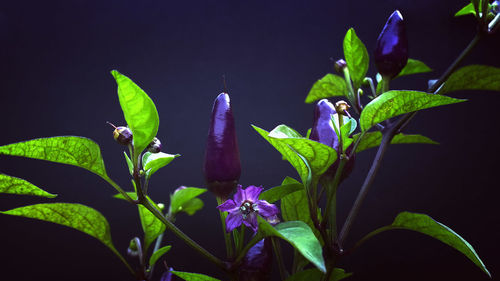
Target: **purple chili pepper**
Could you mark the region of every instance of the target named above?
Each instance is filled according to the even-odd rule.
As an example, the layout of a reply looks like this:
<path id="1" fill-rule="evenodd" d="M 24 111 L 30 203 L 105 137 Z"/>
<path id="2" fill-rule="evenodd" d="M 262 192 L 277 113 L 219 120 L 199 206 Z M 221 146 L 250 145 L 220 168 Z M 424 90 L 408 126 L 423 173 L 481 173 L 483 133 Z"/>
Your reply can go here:
<path id="1" fill-rule="evenodd" d="M 263 281 L 270 280 L 270 275 L 272 267 L 272 244 L 269 237 L 261 240 L 250 249 L 245 256 L 239 269 L 238 276 L 240 281 Z"/>
<path id="2" fill-rule="evenodd" d="M 316 105 L 314 112 L 314 119 L 310 137 L 311 140 L 317 141 L 333 148 L 338 152 L 339 150 L 339 140 L 332 123 L 331 115 L 336 114 L 335 106 L 326 99 L 321 99 Z M 355 155 L 350 155 L 352 151 L 352 145 L 346 150 L 346 154 L 351 156 L 344 166 L 341 177 L 341 181 L 348 177 L 354 167 Z M 340 161 L 340 154 L 339 157 L 325 173 L 324 176 L 332 178 L 334 177 Z"/>
<path id="3" fill-rule="evenodd" d="M 221 93 L 216 98 L 213 106 L 205 153 L 205 158 L 203 170 L 208 189 L 217 196 L 223 199 L 227 199 L 230 193 L 235 189 L 241 173 L 241 167 L 233 114 L 228 93 Z"/>
<path id="4" fill-rule="evenodd" d="M 398 75 L 407 63 L 408 59 L 408 42 L 406 34 L 406 30 L 402 15 L 397 9 L 391 14 L 377 40 L 377 43 L 374 54 L 375 64 L 380 74 L 384 77 L 391 79 Z"/>

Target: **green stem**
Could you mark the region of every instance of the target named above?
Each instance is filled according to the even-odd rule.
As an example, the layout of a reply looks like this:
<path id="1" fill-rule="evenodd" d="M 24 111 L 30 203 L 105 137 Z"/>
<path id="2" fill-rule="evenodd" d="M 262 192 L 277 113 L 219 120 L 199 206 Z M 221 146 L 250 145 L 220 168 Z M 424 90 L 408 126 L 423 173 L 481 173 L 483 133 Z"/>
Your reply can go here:
<path id="1" fill-rule="evenodd" d="M 227 270 L 225 263 L 213 255 L 201 246 L 194 241 L 188 236 L 185 234 L 165 217 L 163 214 L 148 201 L 143 198 L 140 203 L 146 208 L 162 222 L 166 227 L 169 231 L 173 232 L 176 236 L 182 240 L 189 246 L 198 252 L 210 261 L 222 269 Z"/>
<path id="2" fill-rule="evenodd" d="M 373 97 L 376 97 L 377 96 L 376 89 L 373 82 L 373 79 L 369 77 L 365 77 L 364 82 L 367 82 L 369 84 L 371 92 L 372 92 Z"/>
<path id="3" fill-rule="evenodd" d="M 323 218 L 322 225 L 328 222 L 329 226 L 330 234 L 329 241 L 334 241 L 333 239 L 337 237 L 336 231 L 337 233 L 336 227 L 337 229 L 336 222 L 336 193 L 343 169 L 346 163 L 347 159 L 341 158 L 336 172 L 333 181 L 327 182 L 325 183 L 327 191 L 328 198 L 327 199 L 325 214 Z"/>
<path id="4" fill-rule="evenodd" d="M 225 220 L 227 215 L 223 212 L 219 210 L 220 218 L 224 237 L 226 249 L 227 259 L 232 259 L 234 254 L 233 247 L 230 234 L 226 232 L 226 224 Z M 217 202 L 219 206 L 223 203 L 223 199 L 217 197 Z"/>
<path id="5" fill-rule="evenodd" d="M 279 242 L 279 240 L 275 237 L 271 237 L 271 241 L 273 246 L 273 248 L 277 261 L 279 269 L 280 276 L 282 281 L 283 281 L 288 277 L 288 273 L 287 273 L 285 268 L 284 263 L 282 256 L 281 249 Z"/>
<path id="6" fill-rule="evenodd" d="M 348 93 L 347 96 L 349 100 L 353 106 L 357 114 L 360 114 L 361 110 L 359 102 L 358 95 L 355 91 L 352 84 L 349 71 L 347 67 L 343 67 L 343 72 L 345 80 L 348 89 Z"/>

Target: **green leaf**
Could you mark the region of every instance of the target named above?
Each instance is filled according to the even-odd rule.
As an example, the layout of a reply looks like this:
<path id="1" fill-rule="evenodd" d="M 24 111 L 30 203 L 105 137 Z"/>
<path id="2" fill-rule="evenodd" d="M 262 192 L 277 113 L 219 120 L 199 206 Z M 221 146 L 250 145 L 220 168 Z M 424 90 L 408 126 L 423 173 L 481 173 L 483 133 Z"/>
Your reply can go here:
<path id="1" fill-rule="evenodd" d="M 118 86 L 118 91 L 119 101 L 124 114 L 124 117 L 128 126 L 131 130 L 133 135 L 134 155 L 139 155 L 150 143 L 156 135 L 159 127 L 159 118 L 157 110 L 153 102 L 145 92 L 129 78 L 115 70 L 114 69 L 111 73 L 115 79 Z"/>
<path id="2" fill-rule="evenodd" d="M 346 151 L 348 147 L 352 144 L 354 140 L 348 136 L 356 129 L 357 125 L 357 123 L 355 119 L 347 117 L 347 122 L 344 121 L 344 125 L 340 128 L 342 145 L 342 151 Z"/>
<path id="3" fill-rule="evenodd" d="M 274 128 L 269 134 L 270 137 L 277 138 L 302 138 L 302 136 L 295 130 L 294 129 L 282 124 Z"/>
<path id="4" fill-rule="evenodd" d="M 191 216 L 195 214 L 198 210 L 202 209 L 204 205 L 203 201 L 199 198 L 193 198 L 182 205 L 182 207 L 181 211 L 186 213 Z"/>
<path id="5" fill-rule="evenodd" d="M 109 248 L 124 262 L 124 259 L 115 248 L 112 242 L 109 225 L 106 219 L 101 213 L 94 209 L 84 205 L 68 203 L 48 203 L 42 204 L 30 205 L 0 212 L 3 214 L 31 218 L 63 225 L 83 232 L 97 239 Z"/>
<path id="6" fill-rule="evenodd" d="M 164 246 L 156 251 L 152 254 L 149 260 L 149 266 L 152 267 L 154 266 L 159 259 L 171 249 L 171 246 Z"/>
<path id="7" fill-rule="evenodd" d="M 314 233 L 316 237 L 320 238 L 320 234 L 318 230 L 314 226 L 314 224 L 311 218 L 309 209 L 308 196 L 306 191 L 303 186 L 302 189 L 292 193 L 285 196 L 281 199 L 281 210 L 284 221 L 301 221 L 306 223 Z"/>
<path id="8" fill-rule="evenodd" d="M 429 138 L 421 135 L 416 134 L 410 135 L 406 135 L 401 133 L 396 135 L 395 135 L 391 141 L 391 144 L 410 144 L 414 143 L 427 144 L 440 144 L 436 142 Z M 379 131 L 375 131 L 373 132 L 367 132 L 356 148 L 356 153 L 366 150 L 370 148 L 376 147 L 380 145 L 382 138 L 382 133 Z M 360 134 L 356 134 L 352 136 L 355 141 L 359 138 Z"/>
<path id="9" fill-rule="evenodd" d="M 462 102 L 466 100 L 451 98 L 446 96 L 430 94 L 424 92 L 400 90 L 393 90 L 384 93 L 379 96 L 366 105 L 361 114 L 360 119 L 360 127 L 362 131 L 366 131 L 374 125 L 383 121 L 402 114 L 438 106 Z"/>
<path id="10" fill-rule="evenodd" d="M 489 276 L 491 277 L 491 275 L 471 245 L 459 235 L 451 229 L 443 224 L 436 221 L 427 215 L 407 212 L 402 212 L 396 217 L 394 221 L 389 227 L 389 229 L 401 229 L 412 230 L 432 237 L 458 250 L 473 262 L 483 271 Z"/>
<path id="11" fill-rule="evenodd" d="M 471 14 L 475 16 L 476 16 L 476 11 L 475 11 L 473 3 L 470 3 L 458 11 L 455 15 L 455 17 L 462 16 L 466 15 Z"/>
<path id="12" fill-rule="evenodd" d="M 142 228 L 144 233 L 144 237 L 145 249 L 148 249 L 149 247 L 155 240 L 159 235 L 165 231 L 166 227 L 161 221 L 146 208 L 142 205 L 138 205 L 138 209 Z"/>
<path id="13" fill-rule="evenodd" d="M 270 236 L 276 236 L 288 242 L 321 271 L 326 272 L 325 264 L 322 253 L 322 248 L 320 243 L 308 225 L 301 221 L 292 221 L 280 223 L 274 227 L 269 224 L 266 220 L 258 216 L 259 226 L 259 239 Z"/>
<path id="14" fill-rule="evenodd" d="M 321 273 L 318 269 L 314 268 L 310 269 L 309 269 L 299 272 L 298 272 L 286 279 L 286 281 L 302 281 L 321 280 L 323 273 Z M 338 281 L 348 277 L 352 275 L 352 273 L 346 273 L 343 269 L 339 268 L 334 268 L 331 276 L 329 281 Z"/>
<path id="15" fill-rule="evenodd" d="M 175 214 L 181 211 L 185 211 L 186 206 L 190 212 L 199 210 L 195 208 L 200 207 L 199 202 L 194 202 L 188 203 L 188 202 L 207 191 L 206 189 L 193 187 L 186 187 L 186 188 L 178 190 L 171 195 L 170 200 L 171 198 L 170 207 L 170 213 Z M 203 202 L 201 202 L 201 207 L 203 207 Z M 193 213 L 189 214 L 192 215 Z"/>
<path id="16" fill-rule="evenodd" d="M 500 91 L 500 68 L 483 65 L 470 65 L 461 68 L 452 73 L 438 92 L 440 94 L 442 94 L 454 91 L 465 90 L 479 90 Z"/>
<path id="17" fill-rule="evenodd" d="M 31 195 L 51 198 L 55 198 L 58 194 L 52 194 L 45 191 L 25 180 L 16 177 L 12 177 L 4 174 L 0 174 L 0 193 L 14 194 L 23 195 Z"/>
<path id="18" fill-rule="evenodd" d="M 367 72 L 369 64 L 369 58 L 367 50 L 365 46 L 361 40 L 357 36 L 353 28 L 350 28 L 347 32 L 344 38 L 343 45 L 343 49 L 345 58 L 349 72 L 355 88 L 359 88 Z"/>
<path id="19" fill-rule="evenodd" d="M 424 63 L 418 60 L 412 59 L 408 59 L 407 63 L 406 65 L 396 77 L 396 78 L 399 77 L 407 75 L 430 72 L 433 70 L 430 68 Z"/>
<path id="20" fill-rule="evenodd" d="M 255 130 L 274 147 L 280 152 L 283 156 L 297 171 L 300 176 L 303 183 L 305 184 L 310 181 L 310 177 L 318 177 L 326 171 L 337 158 L 336 151 L 332 148 L 318 142 L 304 138 L 290 137 L 287 134 L 283 133 L 283 125 L 278 126 L 277 128 L 269 133 L 262 129 L 252 125 Z"/>
<path id="21" fill-rule="evenodd" d="M 176 158 L 180 156 L 179 154 L 169 154 L 161 152 L 156 153 L 146 152 L 144 154 L 142 159 L 143 163 L 144 171 L 146 171 L 147 176 L 149 177 L 153 174 L 159 169 L 167 165 Z"/>
<path id="22" fill-rule="evenodd" d="M 173 274 L 187 281 L 220 281 L 220 280 L 209 276 L 197 273 L 193 273 L 176 271 L 171 271 Z"/>
<path id="23" fill-rule="evenodd" d="M 105 169 L 99 146 L 93 141 L 87 138 L 74 136 L 61 136 L 59 137 L 40 138 L 12 144 L 0 146 L 0 154 L 25 157 L 49 161 L 59 163 L 77 166 L 88 170 L 104 178 L 108 178 Z"/>
<path id="24" fill-rule="evenodd" d="M 346 96 L 348 91 L 345 79 L 337 75 L 331 74 L 329 73 L 319 80 L 315 82 L 308 94 L 306 98 L 305 103 L 311 103 L 321 99 L 326 98 L 338 96 Z"/>
<path id="25" fill-rule="evenodd" d="M 133 163 L 125 151 L 124 152 L 124 156 L 126 160 L 127 165 L 130 175 L 133 176 Z"/>
<path id="26" fill-rule="evenodd" d="M 299 182 L 292 179 L 296 182 L 287 184 L 283 183 L 279 186 L 271 188 L 261 193 L 259 197 L 260 200 L 264 200 L 270 203 L 273 203 L 279 200 L 285 196 L 296 191 L 303 189 L 305 187 Z M 287 179 L 291 179 L 292 178 L 287 177 Z"/>

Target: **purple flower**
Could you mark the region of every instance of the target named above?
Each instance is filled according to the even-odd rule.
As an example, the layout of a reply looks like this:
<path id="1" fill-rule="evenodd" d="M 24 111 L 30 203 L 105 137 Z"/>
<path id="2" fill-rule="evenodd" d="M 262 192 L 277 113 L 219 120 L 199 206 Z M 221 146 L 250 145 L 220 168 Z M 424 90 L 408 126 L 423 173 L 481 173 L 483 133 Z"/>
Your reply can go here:
<path id="1" fill-rule="evenodd" d="M 226 219 L 226 231 L 230 232 L 241 225 L 242 223 L 249 227 L 255 232 L 258 230 L 257 213 L 264 218 L 269 218 L 273 219 L 279 211 L 275 205 L 271 204 L 264 200 L 258 200 L 259 196 L 263 189 L 262 187 L 250 186 L 243 190 L 239 184 L 237 191 L 234 196 L 234 199 L 229 199 L 217 207 L 221 211 L 225 211 L 229 213 Z"/>

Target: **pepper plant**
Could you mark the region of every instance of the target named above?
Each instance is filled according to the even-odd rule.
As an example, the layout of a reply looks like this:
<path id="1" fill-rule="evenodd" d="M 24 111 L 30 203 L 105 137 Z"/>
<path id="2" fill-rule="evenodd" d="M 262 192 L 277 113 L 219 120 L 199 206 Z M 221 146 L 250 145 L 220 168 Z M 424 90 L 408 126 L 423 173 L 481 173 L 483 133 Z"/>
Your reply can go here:
<path id="1" fill-rule="evenodd" d="M 154 271 L 160 269 L 163 273 L 161 281 L 172 280 L 173 275 L 185 280 L 219 280 L 202 273 L 194 273 L 175 270 L 175 258 L 167 254 L 174 245 L 164 245 L 164 233 L 171 233 L 226 273 L 229 280 L 271 280 L 272 258 L 276 259 L 281 280 L 341 280 L 353 274 L 337 266 L 346 255 L 352 254 L 370 238 L 384 231 L 399 229 L 414 231 L 434 238 L 457 250 L 490 277 L 489 271 L 472 246 L 449 227 L 425 214 L 402 211 L 390 224 L 374 230 L 352 245 L 345 243 L 390 144 L 413 143 L 436 144 L 430 138 L 417 134 L 403 133 L 418 111 L 467 101 L 449 96 L 456 90 L 481 90 L 500 91 L 500 67 L 484 65 L 462 65 L 463 60 L 481 38 L 493 35 L 499 24 L 500 18 L 498 1 L 473 0 L 455 15 L 471 15 L 476 18 L 477 35 L 438 80 L 429 80 L 427 91 L 391 89 L 391 81 L 397 78 L 430 71 L 429 67 L 421 61 L 409 57 L 409 48 L 403 15 L 397 10 L 390 16 L 378 38 L 373 57 L 378 73 L 373 77 L 368 76 L 369 52 L 353 28 L 348 30 L 343 41 L 344 57 L 335 62 L 336 74 L 329 73 L 315 83 L 305 98 L 305 103 L 315 103 L 313 124 L 305 136 L 283 124 L 269 130 L 252 125 L 253 129 L 291 164 L 297 173 L 296 177 L 286 176 L 281 184 L 272 188 L 240 185 L 241 164 L 230 97 L 226 90 L 216 97 L 210 118 L 203 171 L 207 188 L 181 186 L 173 191 L 167 206 L 149 197 L 148 188 L 151 177 L 181 155 L 165 153 L 158 135 L 159 115 L 152 99 L 128 77 L 115 70 L 111 72 L 117 84 L 119 101 L 126 125 L 113 127 L 113 138 L 125 148 L 124 155 L 131 181 L 130 187 L 122 188 L 107 174 L 98 144 L 84 137 L 68 136 L 41 138 L 0 146 L 0 154 L 45 160 L 84 168 L 100 177 L 117 191 L 116 200 L 124 200 L 137 207 L 143 231 L 142 237 L 131 237 L 128 249 L 116 249 L 112 241 L 109 223 L 98 210 L 76 203 L 48 203 L 29 205 L 9 210 L 2 210 L 1 214 L 37 219 L 62 225 L 84 232 L 106 245 L 123 263 L 137 280 L 152 280 Z M 209 190 L 217 200 L 222 226 L 226 248 L 226 257 L 217 257 L 180 230 L 175 223 L 177 215 L 182 211 L 192 216 L 205 205 L 199 196 Z M 378 148 L 375 157 L 345 221 L 337 221 L 337 195 L 339 188 L 355 169 L 356 155 L 371 148 Z M 10 175 L 0 174 L 0 192 L 53 198 L 57 197 L 25 180 Z M 290 268 L 285 264 L 280 241 L 286 241 L 293 250 L 293 262 Z M 163 259 L 173 267 L 156 265 Z"/>

